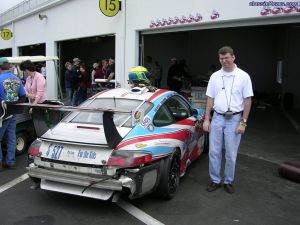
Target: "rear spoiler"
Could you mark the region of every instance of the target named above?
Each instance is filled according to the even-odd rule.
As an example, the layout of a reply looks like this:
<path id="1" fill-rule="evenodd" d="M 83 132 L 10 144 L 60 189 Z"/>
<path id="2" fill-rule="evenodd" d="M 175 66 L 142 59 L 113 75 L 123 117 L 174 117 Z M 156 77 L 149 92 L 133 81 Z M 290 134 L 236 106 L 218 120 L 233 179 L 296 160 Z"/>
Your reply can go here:
<path id="1" fill-rule="evenodd" d="M 24 113 L 24 110 L 28 110 L 32 107 L 32 117 L 36 133 L 39 138 L 50 129 L 49 124 L 45 119 L 45 115 L 49 117 L 49 122 L 53 125 L 59 123 L 62 118 L 61 112 L 79 111 L 82 112 L 103 112 L 103 123 L 104 131 L 108 146 L 111 148 L 115 148 L 123 139 L 119 133 L 114 123 L 113 118 L 114 113 L 126 113 L 131 114 L 132 118 L 132 124 L 133 126 L 142 118 L 141 115 L 142 112 L 138 111 L 124 111 L 112 109 L 104 108 L 80 107 L 68 106 L 64 106 L 62 102 L 56 101 L 48 101 L 47 104 L 41 104 L 19 103 L 11 103 L 1 104 L 1 109 L 3 104 L 7 111 L 12 111 L 16 114 Z M 4 115 L 6 110 L 4 109 Z M 139 115 L 138 117 L 134 115 Z"/>

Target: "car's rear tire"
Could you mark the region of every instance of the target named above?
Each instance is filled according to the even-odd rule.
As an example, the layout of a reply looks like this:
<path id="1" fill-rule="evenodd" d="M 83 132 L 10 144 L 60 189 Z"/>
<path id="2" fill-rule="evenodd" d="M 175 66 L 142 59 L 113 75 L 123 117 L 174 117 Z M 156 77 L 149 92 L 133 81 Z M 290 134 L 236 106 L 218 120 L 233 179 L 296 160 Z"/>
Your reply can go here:
<path id="1" fill-rule="evenodd" d="M 160 198 L 168 200 L 173 198 L 175 195 L 177 191 L 179 186 L 180 170 L 180 155 L 179 151 L 175 151 L 173 155 L 165 159 L 164 166 L 163 170 L 161 172 L 160 181 L 157 188 L 155 192 L 157 196 L 161 197 Z"/>
<path id="2" fill-rule="evenodd" d="M 27 150 L 28 142 L 28 136 L 22 132 L 20 132 L 16 134 L 16 155 L 19 155 L 23 153 Z"/>

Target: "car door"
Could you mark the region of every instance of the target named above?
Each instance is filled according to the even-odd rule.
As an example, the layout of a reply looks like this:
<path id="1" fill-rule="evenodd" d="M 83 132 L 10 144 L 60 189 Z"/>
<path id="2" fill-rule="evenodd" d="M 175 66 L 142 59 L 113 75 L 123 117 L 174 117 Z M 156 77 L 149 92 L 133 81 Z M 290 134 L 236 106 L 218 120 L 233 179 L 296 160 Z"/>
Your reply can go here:
<path id="1" fill-rule="evenodd" d="M 195 140 L 195 123 L 196 119 L 192 115 L 191 109 L 187 103 L 179 96 L 173 96 L 167 100 L 159 109 L 154 117 L 153 122 L 154 126 L 159 127 L 163 133 L 163 130 L 169 130 L 168 137 L 174 142 L 170 145 L 174 144 L 174 146 L 179 145 L 181 152 L 181 157 L 184 161 L 188 161 L 194 149 L 196 144 Z M 185 162 L 184 165 L 185 168 Z"/>

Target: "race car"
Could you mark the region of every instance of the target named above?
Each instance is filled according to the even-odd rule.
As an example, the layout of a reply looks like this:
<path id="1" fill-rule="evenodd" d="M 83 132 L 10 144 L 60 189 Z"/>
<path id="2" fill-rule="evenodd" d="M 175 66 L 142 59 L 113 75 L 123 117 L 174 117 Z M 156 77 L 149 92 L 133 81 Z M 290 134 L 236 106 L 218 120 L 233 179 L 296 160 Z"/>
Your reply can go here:
<path id="1" fill-rule="evenodd" d="M 29 149 L 29 157 L 28 174 L 35 182 L 39 183 L 41 189 L 71 194 L 105 200 L 115 200 L 122 194 L 126 194 L 131 198 L 136 198 L 154 192 L 163 199 L 172 199 L 178 190 L 180 176 L 184 175 L 188 166 L 207 148 L 207 140 L 202 128 L 204 109 L 194 109 L 187 100 L 176 92 L 144 86 L 135 85 L 130 89 L 121 88 L 109 89 L 96 94 L 77 107 L 57 105 L 36 105 L 33 109 L 33 117 L 40 128 L 38 133 L 39 137 L 32 144 Z M 48 113 L 54 112 L 71 111 L 58 124 L 48 129 L 42 116 L 45 115 L 45 108 Z M 26 106 L 26 102 L 18 105 Z"/>

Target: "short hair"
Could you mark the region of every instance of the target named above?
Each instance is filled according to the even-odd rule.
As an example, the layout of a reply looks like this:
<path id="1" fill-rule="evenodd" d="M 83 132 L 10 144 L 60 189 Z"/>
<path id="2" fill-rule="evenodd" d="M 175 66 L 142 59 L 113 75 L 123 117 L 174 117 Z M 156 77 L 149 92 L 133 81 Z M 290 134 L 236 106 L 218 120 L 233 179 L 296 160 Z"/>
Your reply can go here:
<path id="1" fill-rule="evenodd" d="M 233 51 L 232 47 L 228 46 L 223 46 L 223 47 L 219 49 L 218 54 L 220 55 L 224 55 L 228 53 L 232 55 L 234 55 L 234 51 Z"/>
<path id="2" fill-rule="evenodd" d="M 0 69 L 3 70 L 9 70 L 11 68 L 11 64 L 7 62 L 3 63 L 1 66 L 0 64 Z"/>
<path id="3" fill-rule="evenodd" d="M 66 62 L 65 65 L 66 69 L 70 64 L 72 67 L 72 63 L 68 62 Z"/>
<path id="4" fill-rule="evenodd" d="M 20 64 L 20 68 L 22 71 L 27 70 L 31 72 L 32 72 L 36 71 L 36 67 L 33 62 L 29 61 L 31 60 L 25 60 L 27 61 L 24 61 Z"/>

